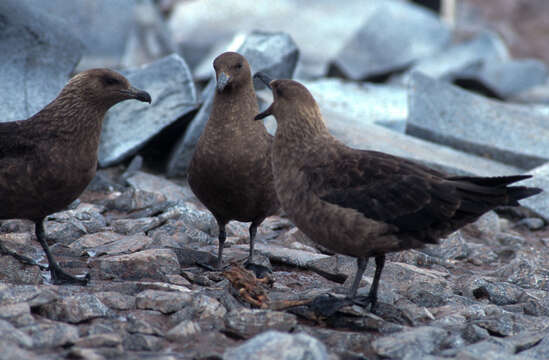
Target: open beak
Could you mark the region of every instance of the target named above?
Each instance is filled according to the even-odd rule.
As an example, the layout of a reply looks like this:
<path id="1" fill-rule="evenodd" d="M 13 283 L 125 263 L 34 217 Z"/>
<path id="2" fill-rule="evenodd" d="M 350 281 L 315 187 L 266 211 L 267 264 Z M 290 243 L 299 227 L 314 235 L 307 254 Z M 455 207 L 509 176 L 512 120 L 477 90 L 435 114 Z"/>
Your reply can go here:
<path id="1" fill-rule="evenodd" d="M 258 114 L 253 118 L 256 120 L 260 120 L 265 118 L 270 115 L 272 115 L 273 107 L 274 103 L 273 103 L 264 111 Z"/>
<path id="2" fill-rule="evenodd" d="M 138 89 L 134 87 L 130 87 L 128 90 L 124 91 L 129 97 L 143 102 L 147 102 L 150 104 L 152 100 L 150 95 L 148 92 Z"/>
<path id="3" fill-rule="evenodd" d="M 273 89 L 272 88 L 270 84 L 273 79 L 272 77 L 263 72 L 257 72 L 254 76 L 254 78 L 259 78 L 269 89 Z"/>
<path id="4" fill-rule="evenodd" d="M 217 79 L 217 83 L 216 87 L 218 92 L 221 93 L 225 88 L 228 84 L 230 80 L 230 78 L 225 72 L 221 72 Z"/>

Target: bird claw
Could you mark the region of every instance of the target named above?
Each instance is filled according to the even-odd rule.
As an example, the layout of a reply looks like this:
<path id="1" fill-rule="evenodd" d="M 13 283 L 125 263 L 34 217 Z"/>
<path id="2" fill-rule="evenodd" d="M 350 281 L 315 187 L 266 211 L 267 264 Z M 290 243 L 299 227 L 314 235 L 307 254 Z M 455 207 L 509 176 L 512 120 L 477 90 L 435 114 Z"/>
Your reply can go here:
<path id="1" fill-rule="evenodd" d="M 373 313 L 375 310 L 377 303 L 377 299 L 370 295 L 367 296 L 356 296 L 353 298 L 348 300 L 352 301 L 352 303 L 360 306 L 366 308 L 370 305 L 370 311 Z"/>
<path id="2" fill-rule="evenodd" d="M 90 278 L 90 274 L 88 273 L 82 276 L 74 276 L 65 272 L 61 268 L 53 266 L 50 270 L 52 281 L 54 284 L 59 285 L 71 284 L 85 286 L 89 282 Z"/>
<path id="3" fill-rule="evenodd" d="M 338 298 L 328 293 L 326 293 L 315 297 L 312 301 L 309 306 L 315 313 L 327 318 L 332 316 L 339 310 L 344 307 L 351 304 L 352 300 L 348 298 Z"/>

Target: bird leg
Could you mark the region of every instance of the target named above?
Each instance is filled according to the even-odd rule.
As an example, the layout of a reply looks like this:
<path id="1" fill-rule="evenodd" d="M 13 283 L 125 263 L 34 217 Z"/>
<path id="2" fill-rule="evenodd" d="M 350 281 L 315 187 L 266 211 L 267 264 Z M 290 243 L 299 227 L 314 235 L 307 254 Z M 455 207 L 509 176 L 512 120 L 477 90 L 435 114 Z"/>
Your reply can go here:
<path id="1" fill-rule="evenodd" d="M 255 237 L 257 232 L 257 228 L 258 224 L 256 222 L 252 222 L 249 229 L 250 243 L 249 250 L 249 254 L 248 261 L 247 259 L 248 264 L 252 264 L 253 262 L 253 257 L 254 245 Z"/>
<path id="2" fill-rule="evenodd" d="M 37 238 L 41 245 L 47 257 L 52 280 L 54 284 L 70 284 L 85 285 L 89 282 L 90 277 L 89 273 L 82 278 L 77 277 L 67 273 L 61 269 L 61 268 L 54 258 L 50 251 L 49 247 L 46 241 L 46 237 L 44 227 L 44 218 L 42 218 L 35 222 L 35 231 Z"/>
<path id="3" fill-rule="evenodd" d="M 376 267 L 374 276 L 373 281 L 368 295 L 364 300 L 354 299 L 356 303 L 357 303 L 363 306 L 370 304 L 371 306 L 370 310 L 373 312 L 377 304 L 377 294 L 380 277 L 382 271 L 384 266 L 385 260 L 385 255 L 379 255 L 375 257 Z M 360 270 L 360 259 L 357 259 L 357 263 L 359 267 L 357 271 L 357 276 Z M 357 279 L 355 279 L 353 286 L 357 283 L 357 287 L 358 287 Z M 353 296 L 357 293 L 355 288 Z M 362 269 L 362 274 L 364 271 Z M 351 296 L 351 291 L 349 295 Z M 360 282 L 359 278 L 358 282 Z"/>
<path id="4" fill-rule="evenodd" d="M 357 259 L 357 270 L 352 284 L 349 291 L 348 296 L 350 299 L 354 299 L 356 295 L 357 290 L 368 263 L 368 258 L 366 257 L 360 257 L 358 258 Z"/>
<path id="5" fill-rule="evenodd" d="M 253 254 L 256 234 L 258 225 L 264 220 L 262 219 L 259 221 L 253 221 L 249 229 L 250 239 L 249 256 L 244 265 L 246 269 L 253 271 L 257 279 L 258 278 L 264 278 L 266 274 L 271 273 L 271 271 L 268 267 L 258 264 L 253 263 Z"/>
<path id="6" fill-rule="evenodd" d="M 219 244 L 218 253 L 218 258 L 217 265 L 218 269 L 222 269 L 222 259 L 224 243 L 226 239 L 226 231 L 225 229 L 226 223 L 221 223 L 223 222 L 218 221 L 219 233 L 218 240 Z"/>

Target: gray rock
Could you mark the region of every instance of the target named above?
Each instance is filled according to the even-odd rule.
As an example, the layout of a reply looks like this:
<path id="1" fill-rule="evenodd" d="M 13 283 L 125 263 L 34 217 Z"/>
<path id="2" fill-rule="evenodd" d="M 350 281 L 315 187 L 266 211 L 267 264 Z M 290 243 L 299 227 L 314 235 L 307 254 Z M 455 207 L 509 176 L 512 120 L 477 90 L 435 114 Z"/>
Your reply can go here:
<path id="1" fill-rule="evenodd" d="M 443 146 L 427 141 L 393 131 L 381 126 L 363 123 L 358 126 L 356 121 L 340 114 L 324 109 L 323 116 L 329 130 L 334 136 L 347 145 L 355 148 L 379 151 L 407 158 L 448 173 L 461 175 L 472 174 L 488 176 L 498 174 L 514 174 L 522 172 L 517 168 L 500 163 L 492 160 L 458 151 L 447 146 Z"/>
<path id="2" fill-rule="evenodd" d="M 11 341 L 7 340 L 0 340 L 0 347 L 2 350 L 2 358 L 5 360 L 12 360 L 29 359 L 36 358 L 36 354 L 35 354 L 23 349 L 16 344 Z"/>
<path id="3" fill-rule="evenodd" d="M 11 255 L 1 256 L 0 254 L 0 281 L 19 284 L 39 284 L 41 280 L 40 270 L 38 266 L 28 265 L 23 264 Z"/>
<path id="4" fill-rule="evenodd" d="M 520 298 L 524 291 L 524 290 L 517 286 L 506 282 L 496 282 L 481 278 L 475 279 L 468 279 L 466 283 L 466 288 L 462 290 L 464 295 L 477 299 L 487 299 L 492 303 L 498 305 L 506 305 L 518 303 Z"/>
<path id="5" fill-rule="evenodd" d="M 138 234 L 126 236 L 115 233 L 113 232 L 106 231 L 93 234 L 84 235 L 68 247 L 75 249 L 92 257 L 103 255 L 117 255 L 125 253 L 132 253 L 142 250 L 150 245 L 153 240 L 149 237 Z"/>
<path id="6" fill-rule="evenodd" d="M 530 347 L 520 353 L 523 357 L 530 359 L 537 359 L 541 360 L 546 358 L 549 351 L 549 336 L 545 332 L 543 339 L 533 346 Z"/>
<path id="7" fill-rule="evenodd" d="M 28 335 L 22 331 L 16 328 L 8 322 L 0 319 L 0 341 L 5 341 L 13 343 L 19 346 L 29 348 L 33 346 L 33 339 Z"/>
<path id="8" fill-rule="evenodd" d="M 177 311 L 190 304 L 192 300 L 190 293 L 173 292 L 154 290 L 147 290 L 136 295 L 136 305 L 138 309 L 156 310 L 166 314 L 172 313 Z"/>
<path id="9" fill-rule="evenodd" d="M 431 354 L 439 350 L 446 339 L 448 335 L 447 331 L 441 328 L 426 326 L 422 326 L 398 333 L 381 337 L 372 342 L 372 347 L 376 354 L 383 357 L 396 358 L 418 359 L 426 355 Z"/>
<path id="10" fill-rule="evenodd" d="M 158 352 L 162 347 L 162 343 L 163 339 L 159 337 L 151 335 L 142 334 L 136 333 L 138 334 L 132 334 L 124 339 L 123 344 L 125 350 L 134 351 L 153 351 Z"/>
<path id="11" fill-rule="evenodd" d="M 355 80 L 360 80 L 376 76 L 384 75 L 404 69 L 416 61 L 436 53 L 449 44 L 451 37 L 450 29 L 431 12 L 421 7 L 405 2 L 391 0 L 374 2 L 376 9 L 370 15 L 361 28 L 355 35 L 343 48 L 334 60 L 335 69 L 346 77 Z"/>
<path id="12" fill-rule="evenodd" d="M 134 188 L 140 190 L 151 192 L 159 192 L 165 196 L 168 201 L 185 201 L 194 196 L 189 187 L 182 187 L 173 182 L 162 177 L 149 174 L 141 171 L 137 171 L 125 180 Z"/>
<path id="13" fill-rule="evenodd" d="M 140 189 L 136 189 L 132 187 L 124 192 L 119 196 L 113 199 L 112 198 L 112 203 L 108 203 L 105 205 L 109 208 L 115 209 L 124 212 L 130 212 L 145 209 L 159 204 L 167 200 L 165 195 L 159 192 L 151 192 Z"/>
<path id="14" fill-rule="evenodd" d="M 52 321 L 42 321 L 39 323 L 21 328 L 22 331 L 31 336 L 34 348 L 44 348 L 62 346 L 69 344 L 73 344 L 79 337 L 77 326 L 69 325 L 64 323 Z"/>
<path id="15" fill-rule="evenodd" d="M 465 42 L 453 45 L 432 56 L 423 59 L 417 62 L 405 75 L 405 79 L 409 77 L 412 72 L 417 71 L 433 78 L 449 80 L 453 80 L 463 71 L 471 67 L 476 67 L 491 59 L 496 59 L 505 60 L 509 58 L 508 51 L 505 44 L 499 35 L 488 31 L 484 31 L 470 40 Z"/>
<path id="16" fill-rule="evenodd" d="M 198 101 L 196 92 L 190 71 L 182 58 L 174 54 L 147 65 L 141 68 L 122 72 L 133 85 L 149 92 L 152 98 L 152 104 L 129 101 L 118 104 L 110 110 L 104 120 L 99 149 L 98 161 L 100 166 L 104 167 L 116 164 L 132 156 L 140 149 L 153 137 L 170 125 L 178 121 L 181 117 L 197 108 Z"/>
<path id="17" fill-rule="evenodd" d="M 119 334 L 111 333 L 104 334 L 95 334 L 80 338 L 75 342 L 74 346 L 86 348 L 111 347 L 116 347 L 122 343 L 122 339 Z"/>
<path id="18" fill-rule="evenodd" d="M 25 302 L 29 304 L 30 307 L 34 307 L 44 305 L 55 301 L 59 296 L 55 290 L 47 287 L 41 287 L 30 285 L 20 285 L 4 283 L 0 283 L 0 305 L 5 305 Z"/>
<path id="19" fill-rule="evenodd" d="M 32 4 L 15 0 L 5 0 L 0 5 L 0 20 L 2 28 L 0 39 L 0 62 L 2 66 L 0 86 L 0 93 L 4 94 L 0 100 L 1 117 L 2 121 L 9 121 L 26 119 L 41 109 L 55 98 L 67 81 L 83 53 L 83 45 L 72 33 L 65 23 L 51 17 Z"/>
<path id="20" fill-rule="evenodd" d="M 200 326 L 197 322 L 189 320 L 184 320 L 177 325 L 171 329 L 166 333 L 166 338 L 172 341 L 177 342 L 184 341 L 189 337 L 199 333 L 202 331 Z"/>
<path id="21" fill-rule="evenodd" d="M 526 107 L 499 103 L 468 92 L 445 83 L 430 78 L 415 72 L 411 77 L 409 102 L 410 110 L 406 133 L 468 152 L 474 153 L 525 169 L 541 165 L 549 160 L 549 129 L 547 117 Z"/>
<path id="22" fill-rule="evenodd" d="M 18 327 L 29 325 L 33 323 L 34 319 L 30 313 L 30 307 L 28 303 L 17 303 L 13 304 L 5 305 L 0 306 L 0 319 L 5 320 Z"/>
<path id="23" fill-rule="evenodd" d="M 334 57 L 348 39 L 356 32 L 372 10 L 369 2 L 358 0 L 347 0 L 344 6 L 330 2 L 310 0 L 302 0 L 298 2 L 287 0 L 278 1 L 275 3 L 250 0 L 228 0 L 221 3 L 213 1 L 187 2 L 178 2 L 169 19 L 169 27 L 193 69 L 196 64 L 206 63 L 210 74 L 212 61 L 219 53 L 229 50 L 236 50 L 243 40 L 243 36 L 233 40 L 235 34 L 247 34 L 257 29 L 268 31 L 284 31 L 292 35 L 303 53 L 300 66 L 302 73 L 308 76 L 319 77 L 326 73 L 329 61 Z M 315 28 L 314 32 L 302 30 Z"/>
<path id="24" fill-rule="evenodd" d="M 527 199 L 521 200 L 521 204 L 537 213 L 547 222 L 549 222 L 549 162 L 546 164 L 527 172 L 534 177 L 521 182 L 521 185 L 540 188 L 544 190 L 543 192 Z"/>
<path id="25" fill-rule="evenodd" d="M 237 51 L 245 57 L 249 63 L 253 74 L 259 71 L 264 71 L 274 78 L 291 78 L 295 69 L 299 52 L 296 45 L 289 35 L 282 33 L 253 32 L 247 37 Z M 213 103 L 215 87 L 215 79 L 211 79 L 203 93 L 204 101 L 200 110 L 188 126 L 184 135 L 175 146 L 168 161 L 167 176 L 181 176 L 185 175 L 193 155 L 195 147 L 209 117 Z M 209 66 L 211 74 L 213 70 L 210 61 Z"/>
<path id="26" fill-rule="evenodd" d="M 108 256 L 98 258 L 91 261 L 92 268 L 96 268 L 98 277 L 103 279 L 108 278 L 115 278 L 129 280 L 137 280 L 150 279 L 163 281 L 167 281 L 166 276 L 180 273 L 180 266 L 177 260 L 177 256 L 173 251 L 166 249 L 152 249 L 126 255 Z"/>
<path id="27" fill-rule="evenodd" d="M 166 221 L 158 217 L 142 217 L 144 218 L 132 219 L 119 219 L 115 220 L 110 224 L 115 232 L 126 235 L 131 235 L 145 233 L 153 229 L 158 227 Z"/>
<path id="28" fill-rule="evenodd" d="M 339 79 L 331 78 L 326 78 L 312 81 L 299 80 L 312 93 L 322 112 L 337 113 L 355 122 L 359 126 L 363 123 L 382 125 L 398 132 L 404 132 L 408 114 L 407 95 L 407 89 L 403 87 L 394 85 L 378 85 L 374 84 L 345 82 Z"/>
<path id="29" fill-rule="evenodd" d="M 131 30 L 135 24 L 134 13 L 137 1 L 133 0 L 125 0 L 113 2 L 108 0 L 87 0 L 76 2 L 69 2 L 62 0 L 43 1 L 39 0 L 25 0 L 33 7 L 62 19 L 70 28 L 70 32 L 80 38 L 86 46 L 85 55 L 77 68 L 83 70 L 95 67 L 117 67 L 120 63 Z"/>
<path id="30" fill-rule="evenodd" d="M 160 312 L 156 311 L 143 310 L 139 310 L 129 314 L 127 318 L 128 324 L 127 331 L 130 333 L 135 334 L 137 333 L 147 335 L 163 336 L 164 332 L 163 330 L 166 326 L 166 318 Z"/>
<path id="31" fill-rule="evenodd" d="M 109 308 L 104 304 L 93 294 L 79 294 L 72 296 L 64 297 L 53 303 L 45 305 L 40 308 L 41 313 L 50 319 L 55 320 L 72 323 L 80 323 L 95 318 L 106 316 L 109 312 Z"/>
<path id="32" fill-rule="evenodd" d="M 255 250 L 269 258 L 271 262 L 281 263 L 303 268 L 307 266 L 309 262 L 322 259 L 329 258 L 328 255 L 312 253 L 308 251 L 291 249 L 284 247 L 269 244 L 265 245 L 261 244 L 256 244 Z"/>
<path id="33" fill-rule="evenodd" d="M 242 308 L 244 309 L 235 310 L 228 312 L 225 316 L 225 331 L 226 331 L 240 338 L 247 339 L 267 330 L 275 330 L 287 332 L 291 331 L 297 324 L 297 320 L 295 315 L 283 312 L 273 311 L 268 310 L 250 309 Z"/>
<path id="34" fill-rule="evenodd" d="M 324 360 L 328 359 L 327 351 L 324 345 L 314 338 L 303 333 L 293 334 L 288 334 L 275 331 L 267 331 L 251 339 L 236 347 L 227 349 L 223 355 L 223 360 L 250 360 L 254 359 L 275 360 Z"/>
<path id="35" fill-rule="evenodd" d="M 525 218 L 518 221 L 516 225 L 519 226 L 523 226 L 533 231 L 542 229 L 546 223 L 542 220 L 543 219 L 530 217 L 531 218 Z"/>
<path id="36" fill-rule="evenodd" d="M 135 296 L 127 295 L 112 291 L 106 291 L 104 292 L 96 292 L 95 295 L 101 302 L 107 306 L 112 309 L 119 310 L 128 310 L 136 308 L 136 300 Z"/>
<path id="37" fill-rule="evenodd" d="M 499 59 L 491 59 L 486 61 L 479 67 L 475 67 L 465 70 L 456 76 L 456 81 L 465 80 L 478 82 L 499 98 L 507 98 L 529 89 L 537 85 L 541 85 L 547 81 L 548 71 L 544 63 L 538 60 L 532 59 L 510 60 L 503 61 Z"/>

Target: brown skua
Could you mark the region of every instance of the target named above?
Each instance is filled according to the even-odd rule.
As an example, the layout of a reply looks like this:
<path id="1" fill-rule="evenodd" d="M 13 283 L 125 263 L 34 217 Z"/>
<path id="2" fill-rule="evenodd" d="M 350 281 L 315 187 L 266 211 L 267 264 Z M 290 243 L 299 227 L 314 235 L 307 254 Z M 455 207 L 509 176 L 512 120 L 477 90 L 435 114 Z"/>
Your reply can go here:
<path id="1" fill-rule="evenodd" d="M 222 263 L 223 248 L 226 237 L 226 224 L 231 220 L 251 223 L 249 229 L 250 243 L 248 264 L 253 265 L 254 240 L 257 228 L 267 216 L 275 214 L 280 209 L 274 188 L 270 160 L 272 137 L 261 123 L 254 121 L 254 116 L 259 112 L 249 64 L 241 54 L 229 52 L 220 55 L 215 59 L 213 65 L 216 73 L 217 85 L 212 110 L 206 126 L 197 144 L 188 172 L 188 181 L 191 188 L 200 201 L 207 207 L 217 220 L 219 232 L 218 268 Z"/>
<path id="2" fill-rule="evenodd" d="M 85 285 L 89 278 L 88 274 L 82 278 L 71 275 L 63 271 L 50 252 L 46 239 L 44 220 L 47 215 L 62 210 L 79 196 L 95 175 L 99 141 L 103 119 L 110 107 L 122 101 L 129 99 L 151 102 L 150 94 L 132 87 L 126 78 L 112 70 L 104 69 L 93 69 L 78 74 L 72 78 L 55 99 L 40 111 L 28 119 L 24 120 L 0 123 L 0 198 L 3 202 L 0 212 L 0 219 L 22 218 L 32 220 L 35 224 L 36 237 L 45 251 L 48 260 L 52 281 L 57 284 L 70 283 Z"/>
<path id="3" fill-rule="evenodd" d="M 282 207 L 292 222 L 314 241 L 333 251 L 357 258 L 357 271 L 348 295 L 351 300 L 355 297 L 369 258 L 374 256 L 376 264 L 375 274 L 366 302 L 375 308 L 377 300 L 377 289 L 387 253 L 434 244 L 442 237 L 477 219 L 484 213 L 500 205 L 519 206 L 518 200 L 537 194 L 541 189 L 507 185 L 531 177 L 527 175 L 496 177 L 453 177 L 407 160 L 380 152 L 352 149 L 335 139 L 327 130 L 315 100 L 304 86 L 293 80 L 275 80 L 270 82 L 274 98 L 273 104 L 255 118 L 260 119 L 272 114 L 277 119 L 277 129 L 273 145 L 272 162 L 276 190 Z"/>

